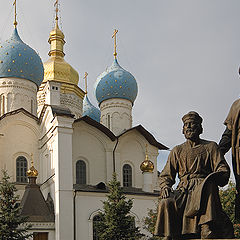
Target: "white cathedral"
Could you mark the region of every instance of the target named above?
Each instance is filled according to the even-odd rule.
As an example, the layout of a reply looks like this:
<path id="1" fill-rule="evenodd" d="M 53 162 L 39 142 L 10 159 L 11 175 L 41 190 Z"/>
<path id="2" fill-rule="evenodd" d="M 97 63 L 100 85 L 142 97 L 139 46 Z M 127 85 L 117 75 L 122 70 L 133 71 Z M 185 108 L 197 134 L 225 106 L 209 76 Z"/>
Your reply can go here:
<path id="1" fill-rule="evenodd" d="M 20 197 L 23 215 L 30 216 L 28 221 L 32 224 L 33 240 L 98 240 L 94 227 L 108 192 L 106 184 L 112 179 L 112 175 L 115 171 L 127 197 L 133 199 L 133 207 L 130 212 L 135 218 L 135 224 L 144 232 L 142 219 L 147 216 L 148 208 L 154 208 L 158 197 L 157 174 L 157 161 L 158 151 L 168 149 L 160 143 L 141 125 L 132 127 L 132 108 L 137 95 L 137 83 L 133 75 L 121 67 L 117 60 L 115 51 L 112 65 L 97 78 L 95 86 L 95 93 L 100 109 L 93 106 L 87 96 L 87 92 L 82 90 L 79 86 L 79 76 L 77 71 L 64 60 L 64 35 L 58 26 L 58 17 L 49 38 L 50 49 L 48 61 L 43 64 L 38 54 L 30 47 L 22 41 L 18 33 L 16 23 L 11 37 L 4 42 L 0 43 L 0 169 L 6 169 L 16 184 Z M 149 148 L 146 154 L 146 144 Z"/>

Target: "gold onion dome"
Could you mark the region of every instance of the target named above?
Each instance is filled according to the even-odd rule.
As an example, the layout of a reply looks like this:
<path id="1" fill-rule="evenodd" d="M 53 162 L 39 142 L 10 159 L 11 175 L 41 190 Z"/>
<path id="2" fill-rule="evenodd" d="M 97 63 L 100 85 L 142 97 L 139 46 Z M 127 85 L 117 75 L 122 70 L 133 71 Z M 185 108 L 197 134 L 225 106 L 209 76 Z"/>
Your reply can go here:
<path id="1" fill-rule="evenodd" d="M 146 156 L 145 160 L 141 163 L 140 168 L 142 172 L 153 172 L 154 168 L 154 166 L 153 162 L 149 160 L 147 153 Z"/>
<path id="2" fill-rule="evenodd" d="M 77 71 L 69 64 L 64 60 L 64 58 L 65 54 L 63 50 L 63 47 L 65 43 L 64 36 L 63 32 L 59 29 L 58 24 L 56 21 L 55 28 L 50 32 L 50 36 L 48 42 L 50 43 L 51 47 L 49 53 L 50 58 L 44 63 L 44 78 L 43 83 L 49 80 L 51 81 L 52 80 L 57 81 L 63 83 L 74 85 L 78 85 L 79 80 L 79 76 Z"/>
<path id="3" fill-rule="evenodd" d="M 31 168 L 27 171 L 27 176 L 30 177 L 37 177 L 38 176 L 38 172 L 32 164 Z"/>

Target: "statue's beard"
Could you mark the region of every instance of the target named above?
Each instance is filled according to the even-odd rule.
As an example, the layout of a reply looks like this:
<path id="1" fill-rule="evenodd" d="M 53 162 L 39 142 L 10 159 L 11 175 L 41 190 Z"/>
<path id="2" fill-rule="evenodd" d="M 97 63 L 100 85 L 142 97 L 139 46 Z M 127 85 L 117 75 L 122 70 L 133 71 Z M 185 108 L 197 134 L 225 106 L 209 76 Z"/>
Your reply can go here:
<path id="1" fill-rule="evenodd" d="M 185 138 L 190 140 L 194 140 L 198 139 L 199 135 L 198 129 L 193 129 L 189 128 L 185 130 L 184 129 L 184 134 Z"/>

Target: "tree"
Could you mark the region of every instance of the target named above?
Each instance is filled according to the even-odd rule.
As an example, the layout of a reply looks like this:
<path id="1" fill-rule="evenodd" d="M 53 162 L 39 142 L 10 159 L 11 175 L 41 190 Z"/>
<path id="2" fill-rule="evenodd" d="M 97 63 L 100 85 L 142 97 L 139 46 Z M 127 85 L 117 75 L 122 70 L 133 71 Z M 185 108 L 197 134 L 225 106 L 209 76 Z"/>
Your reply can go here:
<path id="1" fill-rule="evenodd" d="M 228 188 L 221 188 L 219 192 L 220 198 L 222 205 L 223 210 L 224 210 L 232 222 L 233 224 L 234 230 L 234 234 L 236 238 L 240 238 L 240 224 L 235 218 L 234 205 L 235 207 L 235 198 L 236 188 L 234 183 L 230 182 L 229 183 L 227 187 Z M 149 208 L 147 218 L 146 216 L 143 221 L 146 230 L 153 234 L 156 222 L 157 214 L 157 205 L 155 209 L 150 209 Z M 150 238 L 153 239 L 160 239 L 162 238 L 155 237 Z"/>
<path id="2" fill-rule="evenodd" d="M 103 202 L 103 206 L 104 212 L 100 213 L 100 217 L 101 221 L 98 222 L 97 229 L 98 236 L 100 240 L 132 240 L 139 239 L 144 235 L 140 233 L 138 226 L 136 228 L 134 221 L 134 217 L 130 215 L 130 211 L 133 205 L 133 201 L 131 199 L 127 200 L 125 195 L 124 195 L 121 186 L 120 188 L 120 183 L 117 179 L 116 175 L 114 172 L 112 180 L 108 183 L 109 193 L 107 196 L 107 200 Z"/>
<path id="3" fill-rule="evenodd" d="M 8 176 L 7 171 L 4 170 L 2 171 L 3 175 L 2 180 L 0 184 L 0 240 L 24 240 L 29 238 L 33 234 L 29 234 L 28 231 L 31 227 L 30 225 L 26 223 L 27 219 L 27 217 L 25 217 L 21 216 L 20 211 L 20 206 L 16 203 L 19 199 L 19 195 L 16 195 L 17 190 L 14 184 L 9 181 L 10 179 L 9 174 Z"/>
<path id="4" fill-rule="evenodd" d="M 240 225 L 239 221 L 235 219 L 235 203 L 236 185 L 232 182 L 230 181 L 227 188 L 226 189 L 224 188 L 219 191 L 220 198 L 222 205 L 223 209 L 226 213 L 232 222 L 233 223 L 234 231 L 235 238 L 240 238 Z"/>

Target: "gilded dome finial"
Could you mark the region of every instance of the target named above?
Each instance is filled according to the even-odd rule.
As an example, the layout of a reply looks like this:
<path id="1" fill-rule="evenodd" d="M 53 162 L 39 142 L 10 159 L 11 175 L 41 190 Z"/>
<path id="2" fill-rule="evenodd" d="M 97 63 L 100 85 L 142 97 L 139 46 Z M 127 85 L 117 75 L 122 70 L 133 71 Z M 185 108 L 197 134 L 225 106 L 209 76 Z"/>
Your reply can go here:
<path id="1" fill-rule="evenodd" d="M 58 19 L 59 5 L 58 0 L 56 0 L 54 4 L 55 10 L 55 16 L 56 26 L 58 26 Z"/>
<path id="2" fill-rule="evenodd" d="M 114 34 L 113 32 L 112 38 L 114 38 L 114 58 L 116 59 L 117 54 L 116 50 L 117 46 L 116 41 L 116 35 L 118 32 L 118 30 L 116 29 L 114 29 Z"/>
<path id="3" fill-rule="evenodd" d="M 65 43 L 64 39 L 64 35 L 62 31 L 59 29 L 58 22 L 59 4 L 59 0 L 55 0 L 54 6 L 55 8 L 55 25 L 54 29 L 50 32 L 50 36 L 48 42 L 50 43 L 51 47 L 50 51 L 48 55 L 52 57 L 58 57 L 62 58 L 66 55 L 65 54 L 63 50 L 63 47 Z"/>
<path id="4" fill-rule="evenodd" d="M 17 26 L 17 11 L 16 4 L 16 0 L 14 0 L 13 7 L 14 5 L 14 24 L 13 22 L 15 29 Z"/>
<path id="5" fill-rule="evenodd" d="M 152 161 L 149 160 L 148 151 L 148 145 L 146 144 L 145 156 L 145 160 L 141 163 L 140 168 L 142 172 L 150 172 L 152 173 L 154 169 L 154 165 Z"/>
<path id="6" fill-rule="evenodd" d="M 31 154 L 31 166 L 29 170 L 27 172 L 27 176 L 30 177 L 37 177 L 38 175 L 38 171 L 35 169 L 33 159 L 33 154 Z"/>
<path id="7" fill-rule="evenodd" d="M 85 84 L 85 93 L 87 96 L 88 91 L 87 93 L 87 79 L 88 73 L 86 71 L 84 76 Z"/>

